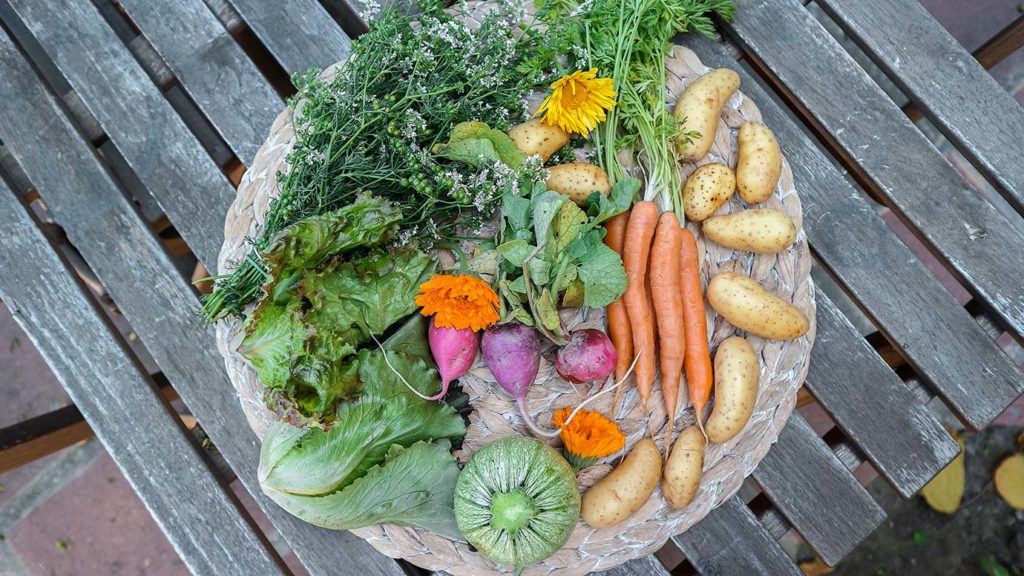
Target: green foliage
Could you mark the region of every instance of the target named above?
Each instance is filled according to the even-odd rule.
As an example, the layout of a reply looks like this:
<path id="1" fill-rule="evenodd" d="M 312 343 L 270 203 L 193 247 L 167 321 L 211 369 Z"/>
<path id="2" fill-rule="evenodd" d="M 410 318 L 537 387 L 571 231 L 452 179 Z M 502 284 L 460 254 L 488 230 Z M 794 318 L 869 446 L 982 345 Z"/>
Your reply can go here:
<path id="1" fill-rule="evenodd" d="M 317 427 L 300 428 L 276 421 L 264 437 L 258 477 L 264 492 L 292 514 L 319 526 L 336 529 L 349 529 L 380 523 L 397 523 L 427 528 L 457 538 L 451 502 L 459 467 L 449 453 L 450 441 L 463 438 L 466 429 L 462 419 L 450 404 L 426 401 L 411 393 L 401 378 L 422 394 L 434 394 L 441 388 L 437 372 L 423 359 L 384 348 L 376 351 L 362 350 L 358 356 L 358 380 L 363 384 L 354 402 L 339 405 L 333 427 L 326 431 Z"/>
<path id="2" fill-rule="evenodd" d="M 577 69 L 597 68 L 600 75 L 613 77 L 618 104 L 609 112 L 607 122 L 592 134 L 592 143 L 597 152 L 597 162 L 608 174 L 614 184 L 628 173 L 619 162 L 618 152 L 623 149 L 633 149 L 631 163 L 643 165 L 648 176 L 643 199 L 652 200 L 661 195 L 665 207 L 678 203 L 679 177 L 676 169 L 675 140 L 685 137 L 665 103 L 666 83 L 664 61 L 671 51 L 671 40 L 677 34 L 692 29 L 710 37 L 716 37 L 711 15 L 730 20 L 735 10 L 732 0 L 594 0 L 584 3 L 571 0 L 546 0 L 540 4 L 540 16 L 558 30 L 558 35 L 585 48 L 566 52 Z"/>
<path id="3" fill-rule="evenodd" d="M 595 193 L 589 199 L 586 213 L 565 196 L 549 190 L 541 183 L 530 186 L 523 184 L 503 198 L 501 243 L 495 248 L 499 258 L 499 285 L 504 320 L 515 319 L 529 326 L 536 326 L 553 342 L 562 343 L 565 337 L 557 312 L 558 308 L 579 306 L 602 307 L 618 299 L 626 289 L 627 281 L 621 258 L 603 243 L 604 229 L 599 224 L 630 207 L 639 184 L 636 179 L 623 179 L 616 183 L 608 197 Z"/>
<path id="4" fill-rule="evenodd" d="M 266 257 L 280 273 L 263 288 L 274 297 L 265 298 L 243 325 L 245 335 L 238 350 L 255 369 L 266 390 L 271 407 L 294 422 L 331 422 L 340 403 L 355 397 L 361 388 L 359 350 L 416 310 L 413 294 L 434 270 L 436 262 L 425 253 L 410 247 L 397 248 L 387 251 L 377 248 L 345 260 L 330 252 L 352 244 L 357 237 L 361 246 L 381 240 L 381 234 L 355 234 L 322 215 L 289 227 L 274 245 L 274 251 Z M 385 222 L 376 211 L 363 212 L 374 223 Z M 414 338 L 406 338 L 404 346 L 415 349 Z M 331 214 L 343 221 L 343 210 Z M 416 333 L 422 343 L 426 339 L 422 330 Z M 360 228 L 381 230 L 388 225 Z"/>
<path id="5" fill-rule="evenodd" d="M 320 79 L 315 69 L 292 79 L 299 91 L 293 99 L 295 144 L 287 159 L 288 173 L 278 175 L 282 194 L 271 203 L 262 234 L 253 240 L 253 250 L 230 277 L 220 277 L 214 293 L 204 298 L 203 316 L 211 321 L 242 312 L 246 305 L 259 296 L 259 287 L 266 281 L 267 267 L 261 256 L 281 231 L 296 222 L 346 206 L 364 192 L 392 201 L 401 214 L 401 241 L 418 238 L 427 245 L 451 233 L 457 223 L 471 229 L 483 223 L 499 203 L 500 189 L 487 183 L 473 167 L 430 152 L 457 123 L 486 118 L 499 131 L 525 119 L 524 97 L 535 88 L 549 82 L 556 52 L 545 34 L 520 34 L 518 15 L 508 6 L 489 13 L 474 31 L 432 2 L 416 23 L 389 10 L 373 23 L 369 32 L 353 42 L 351 56 L 332 79 Z"/>

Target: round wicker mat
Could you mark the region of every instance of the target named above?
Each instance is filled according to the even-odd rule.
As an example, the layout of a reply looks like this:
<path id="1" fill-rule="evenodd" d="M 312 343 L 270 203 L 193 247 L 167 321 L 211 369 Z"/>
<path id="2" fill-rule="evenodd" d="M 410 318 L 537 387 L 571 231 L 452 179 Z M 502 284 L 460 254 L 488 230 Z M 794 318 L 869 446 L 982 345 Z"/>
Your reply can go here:
<path id="1" fill-rule="evenodd" d="M 808 335 L 792 341 L 772 341 L 746 336 L 762 360 L 760 385 L 754 413 L 747 427 L 726 445 L 709 445 L 699 492 L 691 505 L 679 511 L 668 506 L 658 488 L 647 503 L 622 525 L 598 530 L 580 521 L 568 543 L 550 558 L 523 571 L 525 575 L 571 576 L 607 569 L 658 550 L 670 537 L 687 529 L 732 495 L 765 455 L 794 409 L 797 391 L 806 375 L 815 329 L 814 289 L 810 277 L 811 258 L 802 224 L 801 207 L 786 160 L 776 192 L 763 206 L 787 212 L 799 229 L 797 243 L 784 253 L 761 255 L 733 251 L 705 241 L 696 224 L 687 224 L 698 239 L 698 250 L 703 256 L 702 277 L 705 287 L 709 278 L 722 271 L 735 271 L 748 274 L 803 311 L 812 320 Z M 225 241 L 219 257 L 220 274 L 229 273 L 249 250 L 245 238 L 259 235 L 270 200 L 280 192 L 276 172 L 287 170 L 284 161 L 292 142 L 291 109 L 280 113 L 241 183 L 225 221 Z M 423 568 L 470 576 L 511 573 L 474 552 L 464 542 L 455 542 L 427 531 L 386 524 L 351 531 L 388 556 L 405 559 Z M 499 389 L 479 358 L 473 370 L 460 381 L 474 408 L 463 449 L 456 454 L 463 463 L 477 448 L 504 436 L 527 433 L 513 401 Z M 251 427 L 260 437 L 274 417 L 263 402 L 263 387 L 254 371 L 236 352 L 241 336 L 240 319 L 234 318 L 217 323 L 217 344 Z M 576 405 L 592 390 L 587 386 L 575 387 L 557 377 L 550 361 L 543 360 L 537 383 L 528 396 L 528 409 L 541 424 L 549 423 L 552 411 L 567 405 Z M 761 116 L 755 104 L 739 92 L 730 99 L 723 112 L 713 148 L 700 164 L 717 161 L 736 166 L 736 130 L 744 121 L 761 122 Z M 626 391 L 614 415 L 627 437 L 627 450 L 650 429 L 661 448 L 665 414 L 657 383 L 648 416 L 642 414 L 635 388 Z M 676 46 L 666 64 L 670 97 L 674 101 L 688 83 L 708 70 L 691 50 Z M 604 311 L 582 310 L 564 312 L 563 320 L 571 328 L 592 326 L 605 328 Z M 713 352 L 720 342 L 738 331 L 707 307 L 706 311 Z M 463 18 L 471 28 L 493 3 L 469 2 Z M 607 462 L 581 471 L 581 486 L 588 486 L 611 470 Z M 695 421 L 682 386 L 677 431 Z M 611 393 L 588 406 L 608 414 Z M 744 209 L 736 196 L 717 213 L 721 214 Z M 697 167 L 690 164 L 683 169 L 684 177 Z M 322 72 L 330 76 L 340 63 Z"/>

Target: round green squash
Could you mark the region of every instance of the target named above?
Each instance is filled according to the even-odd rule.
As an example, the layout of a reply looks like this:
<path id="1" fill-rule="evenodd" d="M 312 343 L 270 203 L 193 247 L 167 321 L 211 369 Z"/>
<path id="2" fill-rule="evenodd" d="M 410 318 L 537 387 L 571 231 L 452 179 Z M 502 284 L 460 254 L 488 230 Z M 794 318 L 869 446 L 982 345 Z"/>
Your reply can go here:
<path id="1" fill-rule="evenodd" d="M 581 499 L 575 475 L 571 467 L 555 449 L 535 439 L 527 437 L 507 437 L 478 450 L 461 472 L 456 485 L 454 503 L 455 517 L 460 531 L 467 541 L 486 557 L 500 564 L 513 567 L 522 567 L 545 559 L 561 548 L 570 536 L 579 518 Z"/>

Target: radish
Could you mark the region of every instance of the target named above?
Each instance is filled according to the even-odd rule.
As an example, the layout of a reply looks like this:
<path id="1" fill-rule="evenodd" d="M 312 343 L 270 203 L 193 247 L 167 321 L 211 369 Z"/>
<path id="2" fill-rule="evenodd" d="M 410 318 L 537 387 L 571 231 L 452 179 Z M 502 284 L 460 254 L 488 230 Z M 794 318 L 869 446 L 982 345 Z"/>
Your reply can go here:
<path id="1" fill-rule="evenodd" d="M 577 331 L 572 333 L 568 343 L 557 352 L 555 364 L 556 370 L 560 377 L 572 383 L 577 384 L 605 379 L 614 371 L 616 360 L 616 352 L 610 339 L 604 332 L 592 328 Z"/>
<path id="2" fill-rule="evenodd" d="M 437 366 L 442 382 L 441 390 L 437 395 L 425 398 L 429 400 L 437 400 L 445 396 L 451 382 L 466 374 L 470 369 L 476 357 L 480 339 L 479 334 L 470 328 L 458 329 L 436 326 L 432 316 L 428 330 L 428 340 L 431 352 Z"/>
<path id="3" fill-rule="evenodd" d="M 491 326 L 485 330 L 481 346 L 484 360 L 499 385 L 516 400 L 521 414 L 528 428 L 533 435 L 547 438 L 556 437 L 558 433 L 545 431 L 536 424 L 526 410 L 525 398 L 538 373 L 541 356 L 541 345 L 540 334 L 534 329 L 518 322 L 514 321 Z"/>

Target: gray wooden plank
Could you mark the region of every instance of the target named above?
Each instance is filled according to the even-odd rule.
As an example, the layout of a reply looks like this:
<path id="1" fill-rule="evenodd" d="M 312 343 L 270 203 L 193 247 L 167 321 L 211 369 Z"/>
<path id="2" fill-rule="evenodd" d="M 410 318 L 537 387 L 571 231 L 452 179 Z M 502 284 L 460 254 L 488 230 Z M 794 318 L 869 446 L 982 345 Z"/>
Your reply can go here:
<path id="1" fill-rule="evenodd" d="M 1024 153 L 1020 144 L 1024 128 L 1024 109 L 946 29 L 916 0 L 862 0 L 855 2 L 831 0 L 819 0 L 818 4 L 837 21 L 949 139 L 1000 188 L 1019 212 L 1024 213 Z"/>
<path id="2" fill-rule="evenodd" d="M 711 512 L 695 526 L 671 539 L 682 551 L 693 566 L 702 574 L 708 576 L 792 575 L 799 576 L 802 572 L 744 503 L 734 496 Z"/>
<path id="3" fill-rule="evenodd" d="M 9 4 L 95 117 L 128 164 L 157 200 L 169 218 L 206 268 L 213 271 L 223 238 L 223 216 L 235 194 L 230 183 L 97 10 L 88 0 L 54 0 L 50 3 L 31 0 L 12 0 Z"/>
<path id="4" fill-rule="evenodd" d="M 810 367 L 805 385 L 846 434 L 860 449 L 884 478 L 890 482 L 903 497 L 909 498 L 949 463 L 959 452 L 959 446 L 924 406 L 903 383 L 824 293 L 817 292 L 817 336 L 811 352 Z"/>
<path id="5" fill-rule="evenodd" d="M 0 34 L 0 101 L 4 102 L 4 114 L 0 114 L 0 138 L 40 193 L 48 208 L 85 258 L 175 389 L 305 566 L 313 573 L 363 576 L 367 574 L 401 576 L 399 564 L 375 552 L 368 544 L 346 532 L 320 529 L 292 517 L 261 494 L 256 478 L 259 452 L 259 440 L 250 431 L 216 349 L 213 328 L 204 324 L 198 316 L 199 302 L 191 286 L 173 268 L 171 260 L 96 157 L 96 153 L 79 135 L 6 35 Z"/>
<path id="6" fill-rule="evenodd" d="M 52 370 L 191 571 L 196 574 L 283 574 L 283 564 L 252 522 L 213 473 L 152 381 L 144 375 L 78 280 L 34 222 L 13 191 L 0 178 L 0 270 L 0 296 L 18 324 L 25 330 Z"/>
<path id="7" fill-rule="evenodd" d="M 670 573 L 653 554 L 645 557 L 633 560 L 609 570 L 591 573 L 596 575 L 599 574 L 603 576 L 669 576 Z"/>
<path id="8" fill-rule="evenodd" d="M 708 66 L 736 68 L 743 82 L 741 89 L 757 103 L 766 124 L 774 131 L 791 166 L 803 204 L 803 225 L 814 251 L 887 337 L 896 345 L 915 368 L 971 427 L 983 428 L 1024 390 L 1024 375 L 880 218 L 863 194 L 848 181 L 842 170 L 835 165 L 751 73 L 739 66 L 723 45 L 689 34 L 685 41 Z M 742 5 L 736 20 L 744 20 L 761 8 Z M 853 106 L 847 111 L 854 116 L 861 115 L 861 106 Z M 790 12 L 804 11 L 802 6 Z"/>
<path id="9" fill-rule="evenodd" d="M 290 0 L 286 2 L 268 2 L 264 0 L 227 0 L 264 44 L 282 67 L 290 74 L 301 73 L 312 67 L 325 68 L 347 56 L 352 42 L 323 7 L 315 0 Z"/>
<path id="10" fill-rule="evenodd" d="M 246 165 L 250 164 L 260 144 L 266 137 L 273 120 L 284 105 L 283 100 L 276 94 L 256 67 L 202 0 L 180 0 L 170 3 L 147 0 L 119 0 L 120 4 L 145 37 L 178 79 L 181 86 L 203 112 L 232 150 Z"/>
<path id="11" fill-rule="evenodd" d="M 956 170 L 841 46 L 796 0 L 770 0 L 741 8 L 727 29 L 751 50 L 864 171 L 899 212 L 918 230 L 926 242 L 941 254 L 983 304 L 997 313 L 1017 335 L 1024 336 L 1024 284 L 1019 279 L 1019 271 L 1024 269 L 1024 229 L 1018 217 L 1013 222 L 964 182 Z M 1018 161 L 1022 161 L 1018 137 L 1010 152 Z M 993 103 L 991 123 L 1004 120 Z M 993 134 L 992 146 L 1004 146 Z M 942 86 L 952 80 L 940 77 Z"/>
<path id="12" fill-rule="evenodd" d="M 871 533 L 885 518 L 885 513 L 865 489 L 798 412 L 794 412 L 775 444 L 752 474 L 771 500 L 826 563 L 832 566 Z"/>

